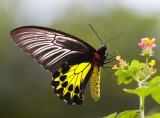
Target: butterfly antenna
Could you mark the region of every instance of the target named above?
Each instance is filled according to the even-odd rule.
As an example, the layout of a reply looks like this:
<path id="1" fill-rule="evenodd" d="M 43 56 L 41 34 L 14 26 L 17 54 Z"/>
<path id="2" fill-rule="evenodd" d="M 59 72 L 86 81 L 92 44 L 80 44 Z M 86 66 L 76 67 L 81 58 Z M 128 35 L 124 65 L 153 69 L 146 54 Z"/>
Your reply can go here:
<path id="1" fill-rule="evenodd" d="M 94 32 L 101 42 L 103 46 L 103 43 L 100 37 L 99 36 L 90 24 L 89 25 L 90 27 Z"/>
<path id="2" fill-rule="evenodd" d="M 120 34 L 108 40 L 103 44 L 105 44 L 110 41 L 119 37 L 122 35 L 122 31 Z"/>

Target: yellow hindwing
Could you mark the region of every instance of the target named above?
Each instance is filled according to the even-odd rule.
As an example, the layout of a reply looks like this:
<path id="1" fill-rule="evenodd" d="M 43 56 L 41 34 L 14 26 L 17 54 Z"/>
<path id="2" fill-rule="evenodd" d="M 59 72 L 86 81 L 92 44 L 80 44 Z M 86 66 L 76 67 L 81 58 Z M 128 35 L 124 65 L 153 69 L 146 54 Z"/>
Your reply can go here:
<path id="1" fill-rule="evenodd" d="M 72 65 L 67 66 L 67 62 L 65 66 L 61 68 L 56 72 L 54 73 L 53 78 L 52 85 L 54 88 L 55 93 L 59 95 L 61 99 L 62 99 L 68 103 L 69 104 L 75 105 L 77 104 L 81 104 L 82 100 L 83 100 L 82 89 L 82 84 L 89 71 L 91 68 L 92 64 L 89 62 L 85 62 L 83 63 Z"/>

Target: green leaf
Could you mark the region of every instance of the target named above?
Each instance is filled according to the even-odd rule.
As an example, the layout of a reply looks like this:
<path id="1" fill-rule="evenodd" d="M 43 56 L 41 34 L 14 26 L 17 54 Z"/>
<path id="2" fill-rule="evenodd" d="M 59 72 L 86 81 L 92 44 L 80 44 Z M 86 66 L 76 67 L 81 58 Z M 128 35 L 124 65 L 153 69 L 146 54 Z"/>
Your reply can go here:
<path id="1" fill-rule="evenodd" d="M 117 112 L 113 113 L 105 117 L 102 118 L 116 118 L 114 117 L 118 114 L 116 113 Z"/>
<path id="2" fill-rule="evenodd" d="M 156 113 L 158 114 L 155 114 L 149 117 L 150 118 L 160 118 L 160 113 Z"/>
<path id="3" fill-rule="evenodd" d="M 118 77 L 117 81 L 118 79 L 118 84 L 123 84 L 121 83 L 128 84 L 133 80 L 133 78 L 120 76 L 121 77 Z"/>
<path id="4" fill-rule="evenodd" d="M 129 70 L 133 73 L 135 73 L 137 70 L 137 72 L 140 71 L 142 71 L 140 70 L 146 66 L 146 64 L 144 63 L 139 63 L 139 61 L 135 60 L 134 59 L 131 63 L 130 68 L 129 66 Z"/>
<path id="5" fill-rule="evenodd" d="M 144 86 L 141 88 L 137 88 L 133 90 L 128 89 L 124 89 L 125 92 L 131 93 L 144 97 L 148 96 L 150 93 L 152 95 L 153 99 L 159 103 L 160 105 L 160 77 L 155 77 L 155 78 L 151 80 L 151 81 L 147 83 L 148 85 L 149 86 Z"/>
<path id="6" fill-rule="evenodd" d="M 137 77 L 140 79 L 145 79 L 145 76 L 144 71 L 143 73 L 140 69 L 137 73 Z"/>
<path id="7" fill-rule="evenodd" d="M 118 79 L 118 84 L 122 84 L 122 83 L 126 84 L 130 83 L 133 79 L 131 76 L 131 74 L 127 71 L 123 71 L 119 70 L 115 72 L 115 75 L 119 77 L 118 78 L 117 81 Z"/>
<path id="8" fill-rule="evenodd" d="M 149 90 L 147 90 L 151 93 L 153 93 L 159 90 L 160 90 L 160 81 L 157 83 L 156 83 L 149 85 Z"/>
<path id="9" fill-rule="evenodd" d="M 127 84 L 131 83 L 135 78 L 134 77 L 136 76 L 142 79 L 144 79 L 144 74 L 141 69 L 144 68 L 146 64 L 144 63 L 139 63 L 139 61 L 137 60 L 133 60 L 130 65 L 130 67 L 128 64 L 127 68 L 129 69 L 125 70 L 124 68 L 121 68 L 115 72 L 115 75 L 118 76 L 118 84 L 123 84 L 121 83 Z"/>
<path id="10" fill-rule="evenodd" d="M 137 68 L 137 70 L 139 70 L 143 69 L 146 65 L 145 63 L 140 63 Z"/>
<path id="11" fill-rule="evenodd" d="M 151 81 L 148 82 L 149 85 L 156 84 L 154 83 L 160 84 L 160 76 L 156 76 L 158 77 L 154 77 Z"/>
<path id="12" fill-rule="evenodd" d="M 119 85 L 123 83 L 126 79 L 126 77 L 118 77 L 118 79 L 117 80 Z"/>
<path id="13" fill-rule="evenodd" d="M 160 89 L 157 90 L 153 92 L 152 93 L 151 95 L 154 100 L 158 103 L 160 104 Z"/>
<path id="14" fill-rule="evenodd" d="M 118 114 L 116 118 L 140 118 L 140 114 L 138 112 L 140 111 L 136 110 L 127 110 L 129 111 L 125 111 L 119 114 L 119 116 Z"/>
<path id="15" fill-rule="evenodd" d="M 119 70 L 115 72 L 115 75 L 118 76 L 129 76 L 129 75 L 126 71 L 120 70 Z"/>
<path id="16" fill-rule="evenodd" d="M 154 78 L 149 82 L 148 83 L 148 84 L 150 87 L 152 91 L 151 92 L 152 97 L 156 102 L 160 104 L 160 76 L 158 76 Z"/>
<path id="17" fill-rule="evenodd" d="M 129 77 L 125 79 L 124 84 L 128 84 L 132 82 L 133 78 L 129 78 Z"/>
<path id="18" fill-rule="evenodd" d="M 132 74 L 136 71 L 139 64 L 139 61 L 135 60 L 134 60 L 130 63 L 132 64 L 128 67 L 130 71 L 131 74 L 132 72 Z"/>
<path id="19" fill-rule="evenodd" d="M 147 87 L 143 87 L 141 88 L 137 88 L 133 90 L 129 89 L 123 89 L 124 91 L 130 93 L 138 95 L 144 97 L 148 95 L 149 93 L 148 92 L 148 88 Z"/>
<path id="20" fill-rule="evenodd" d="M 134 60 L 131 62 L 131 66 L 138 66 L 139 65 L 139 61 L 138 60 Z"/>

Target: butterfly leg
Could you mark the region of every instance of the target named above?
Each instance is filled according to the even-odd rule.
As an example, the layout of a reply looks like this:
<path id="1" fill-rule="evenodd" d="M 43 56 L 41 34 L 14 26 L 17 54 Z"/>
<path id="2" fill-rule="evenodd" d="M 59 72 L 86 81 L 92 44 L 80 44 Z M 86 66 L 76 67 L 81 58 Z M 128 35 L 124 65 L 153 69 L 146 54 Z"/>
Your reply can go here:
<path id="1" fill-rule="evenodd" d="M 104 64 L 107 64 L 111 62 L 114 64 L 116 64 L 113 62 L 117 59 L 114 58 L 116 57 L 111 54 L 112 53 L 107 53 L 106 56 L 106 60 Z M 107 57 L 112 56 L 109 58 Z"/>
<path id="2" fill-rule="evenodd" d="M 115 55 L 114 57 L 111 53 L 107 53 L 106 56 L 106 60 L 108 60 L 115 59 Z M 107 57 L 112 56 L 109 58 Z"/>
<path id="3" fill-rule="evenodd" d="M 106 68 L 106 67 L 103 67 L 104 71 L 108 73 L 111 77 L 117 81 L 117 80 L 114 75 L 111 74 Z M 109 67 L 107 67 L 107 68 L 108 68 Z"/>
<path id="4" fill-rule="evenodd" d="M 107 53 L 106 57 L 111 56 L 110 58 L 106 58 L 106 60 L 104 64 L 106 64 L 110 63 L 117 64 L 113 62 L 116 60 L 115 56 L 111 55 L 113 54 Z M 104 66 L 103 67 L 103 68 L 107 68 L 112 69 L 112 67 Z"/>

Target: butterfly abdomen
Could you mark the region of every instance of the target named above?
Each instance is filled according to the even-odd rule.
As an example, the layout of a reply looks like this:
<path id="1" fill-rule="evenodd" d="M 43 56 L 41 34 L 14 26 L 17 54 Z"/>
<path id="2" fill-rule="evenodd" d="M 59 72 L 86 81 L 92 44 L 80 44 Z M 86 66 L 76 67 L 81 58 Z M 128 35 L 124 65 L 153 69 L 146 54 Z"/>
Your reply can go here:
<path id="1" fill-rule="evenodd" d="M 94 65 L 94 67 L 91 78 L 90 79 L 90 87 L 91 95 L 95 102 L 97 102 L 99 100 L 100 96 L 100 68 L 96 65 Z"/>

